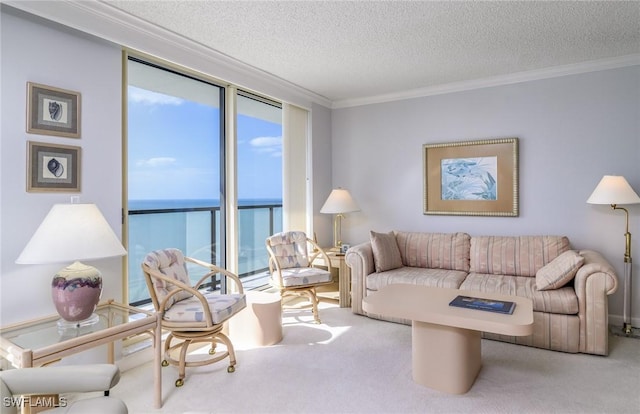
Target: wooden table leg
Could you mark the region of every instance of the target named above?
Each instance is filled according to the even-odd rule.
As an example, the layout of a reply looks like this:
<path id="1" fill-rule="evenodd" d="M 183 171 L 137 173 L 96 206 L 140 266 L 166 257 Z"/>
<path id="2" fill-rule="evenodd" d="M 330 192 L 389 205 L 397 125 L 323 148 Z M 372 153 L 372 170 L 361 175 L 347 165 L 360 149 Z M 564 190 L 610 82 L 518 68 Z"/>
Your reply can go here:
<path id="1" fill-rule="evenodd" d="M 342 307 L 351 307 L 351 302 L 350 269 L 346 263 L 344 257 L 340 260 L 339 267 L 339 305 L 342 309 Z"/>

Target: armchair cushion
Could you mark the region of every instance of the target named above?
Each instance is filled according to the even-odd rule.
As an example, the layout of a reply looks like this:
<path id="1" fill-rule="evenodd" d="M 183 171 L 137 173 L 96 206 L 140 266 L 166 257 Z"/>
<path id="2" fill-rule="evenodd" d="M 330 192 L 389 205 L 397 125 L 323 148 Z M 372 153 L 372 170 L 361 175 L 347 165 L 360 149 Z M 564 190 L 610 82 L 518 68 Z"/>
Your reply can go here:
<path id="1" fill-rule="evenodd" d="M 270 237 L 269 241 L 274 255 L 277 259 L 281 269 L 300 267 L 305 267 L 309 266 L 307 250 L 307 237 L 305 233 L 300 231 L 292 231 L 279 233 Z"/>
<path id="2" fill-rule="evenodd" d="M 191 285 L 188 274 L 184 257 L 180 250 L 171 248 L 169 249 L 157 250 L 150 253 L 145 257 L 144 263 L 153 269 L 157 270 L 163 274 L 189 286 Z M 161 303 L 176 286 L 163 280 L 153 278 L 153 286 L 159 301 Z M 168 309 L 176 302 L 193 297 L 192 293 L 186 291 L 182 291 L 172 296 L 167 302 L 165 308 Z"/>
<path id="3" fill-rule="evenodd" d="M 217 292 L 209 292 L 203 295 L 209 306 L 213 323 L 218 324 L 223 322 L 241 310 L 246 307 L 246 298 L 245 294 L 226 294 L 222 295 Z M 174 322 L 202 322 L 205 320 L 203 312 L 202 304 L 196 296 L 191 297 L 177 302 L 164 313 L 164 320 Z"/>
<path id="4" fill-rule="evenodd" d="M 378 233 L 371 230 L 370 235 L 375 268 L 377 273 L 399 268 L 403 266 L 402 260 L 395 234 L 393 232 L 385 233 Z"/>
<path id="5" fill-rule="evenodd" d="M 585 258 L 572 249 L 561 254 L 536 272 L 536 286 L 538 290 L 558 289 L 566 284 L 574 278 L 579 268 L 583 265 Z"/>
<path id="6" fill-rule="evenodd" d="M 313 284 L 320 284 L 330 282 L 332 279 L 331 273 L 327 270 L 311 267 L 306 267 L 304 268 L 289 268 L 282 271 L 283 286 L 288 287 L 303 286 Z"/>

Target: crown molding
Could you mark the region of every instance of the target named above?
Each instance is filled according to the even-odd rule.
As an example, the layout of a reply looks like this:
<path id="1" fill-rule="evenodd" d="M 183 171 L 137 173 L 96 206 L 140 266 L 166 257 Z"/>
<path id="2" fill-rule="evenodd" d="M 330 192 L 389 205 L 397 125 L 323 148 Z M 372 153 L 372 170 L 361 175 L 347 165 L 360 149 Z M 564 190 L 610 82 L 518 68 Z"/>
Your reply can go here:
<path id="1" fill-rule="evenodd" d="M 590 72 L 640 65 L 640 54 L 633 54 L 624 56 L 590 61 L 516 73 L 467 81 L 456 82 L 428 87 L 368 97 L 341 100 L 333 101 L 332 109 L 360 106 L 445 94 L 518 83 Z"/>
<path id="2" fill-rule="evenodd" d="M 640 65 L 640 53 L 612 58 L 596 60 L 467 81 L 456 82 L 373 96 L 332 101 L 327 98 L 205 46 L 131 15 L 100 1 L 61 0 L 49 1 L 0 0 L 3 4 L 103 39 L 118 45 L 138 51 L 202 73 L 206 75 L 267 96 L 309 109 L 312 103 L 335 109 L 389 102 L 512 84 L 563 76 L 631 66 Z"/>
<path id="3" fill-rule="evenodd" d="M 123 47 L 138 51 L 202 73 L 225 82 L 231 83 L 239 87 L 307 108 L 314 103 L 330 108 L 332 103 L 329 99 L 269 73 L 256 68 L 194 41 L 190 40 L 124 12 L 108 4 L 98 1 L 59 0 L 55 1 L 25 1 L 10 0 L 2 2 L 11 7 L 103 39 Z"/>

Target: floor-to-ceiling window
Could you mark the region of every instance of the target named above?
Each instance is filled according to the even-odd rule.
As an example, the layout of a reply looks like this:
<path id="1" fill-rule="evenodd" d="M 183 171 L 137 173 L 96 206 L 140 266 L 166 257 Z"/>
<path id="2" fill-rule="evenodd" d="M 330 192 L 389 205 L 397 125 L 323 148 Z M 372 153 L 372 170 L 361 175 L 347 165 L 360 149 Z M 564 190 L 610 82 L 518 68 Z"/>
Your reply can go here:
<path id="1" fill-rule="evenodd" d="M 272 234 L 282 231 L 282 106 L 278 103 L 240 90 L 236 99 L 237 171 L 238 215 L 238 272 L 244 276 L 244 285 L 253 286 L 265 284 L 265 271 L 268 267 L 268 256 L 265 245 L 265 239 Z"/>
<path id="2" fill-rule="evenodd" d="M 283 215 L 282 202 L 282 108 L 279 103 L 247 92 L 226 89 L 212 82 L 134 58 L 127 59 L 127 193 L 128 293 L 129 303 L 140 304 L 149 301 L 149 294 L 139 265 L 149 251 L 171 247 L 180 248 L 186 255 L 222 266 L 238 261 L 237 271 L 247 289 L 265 285 L 268 265 L 265 240 L 269 235 L 282 230 Z M 237 204 L 229 207 L 238 214 L 225 214 L 226 184 L 230 178 L 234 183 L 233 188 L 237 193 Z M 227 250 L 226 227 L 238 229 L 236 248 Z M 225 159 L 225 145 L 235 145 L 235 164 Z M 229 112 L 236 111 L 233 125 L 225 128 L 225 106 Z M 229 93 L 237 105 L 225 105 L 225 93 Z M 190 274 L 194 282 L 202 276 L 202 272 Z M 216 279 L 211 284 L 216 288 Z"/>
<path id="3" fill-rule="evenodd" d="M 127 64 L 128 81 L 127 96 L 127 146 L 128 274 L 128 295 L 130 303 L 142 303 L 148 300 L 149 294 L 139 266 L 145 254 L 153 250 L 173 247 L 181 249 L 186 255 L 224 266 L 225 258 L 223 207 L 220 202 L 224 179 L 224 163 L 222 157 L 224 145 L 224 89 L 214 84 L 129 57 Z M 190 273 L 195 283 L 203 274 Z"/>

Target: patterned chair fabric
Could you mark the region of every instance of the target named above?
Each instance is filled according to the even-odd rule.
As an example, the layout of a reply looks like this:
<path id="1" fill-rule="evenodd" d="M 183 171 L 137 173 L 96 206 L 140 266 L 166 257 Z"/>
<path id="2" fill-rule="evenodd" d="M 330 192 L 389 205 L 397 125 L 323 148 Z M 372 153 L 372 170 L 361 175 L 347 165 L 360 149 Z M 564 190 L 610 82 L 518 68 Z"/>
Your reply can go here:
<path id="1" fill-rule="evenodd" d="M 170 248 L 151 252 L 145 257 L 141 265 L 155 310 L 161 313 L 162 328 L 169 331 L 164 344 L 164 365 L 172 364 L 179 367 L 179 376 L 174 385 L 183 386 L 186 367 L 200 366 L 217 362 L 229 357 L 228 372 L 235 372 L 236 359 L 233 344 L 223 331 L 223 323 L 246 307 L 246 298 L 241 281 L 236 275 L 215 265 L 185 256 L 179 249 Z M 215 292 L 201 292 L 199 287 L 217 273 L 226 278 L 227 282 L 232 281 L 236 289 L 236 293 L 222 294 Z M 209 358 L 205 359 L 188 360 L 189 346 L 195 343 L 210 343 Z M 203 267 L 209 270 L 192 287 L 187 268 L 187 263 Z M 217 344 L 222 344 L 227 348 L 220 352 L 216 349 Z M 176 360 L 175 354 L 180 355 Z"/>
<path id="2" fill-rule="evenodd" d="M 209 292 L 203 294 L 209 306 L 209 310 L 211 313 L 211 317 L 214 324 L 221 324 L 235 314 L 246 307 L 246 298 L 244 294 L 229 294 L 221 295 L 216 292 Z M 163 320 L 174 322 L 203 322 L 205 318 L 201 304 L 198 298 L 192 297 L 175 303 L 171 308 L 165 311 Z"/>
<path id="3" fill-rule="evenodd" d="M 274 281 L 278 286 L 289 287 L 309 285 L 327 283 L 332 281 L 332 277 L 329 271 L 311 266 L 307 245 L 310 241 L 304 232 L 297 231 L 279 233 L 272 236 L 267 239 L 267 244 L 270 246 L 272 258 L 275 262 L 275 271 L 272 271 L 272 277 L 275 276 Z M 278 273 L 281 278 L 279 281 Z"/>
<path id="4" fill-rule="evenodd" d="M 273 251 L 273 255 L 277 258 L 281 269 L 290 268 L 297 268 L 309 266 L 307 243 L 307 238 L 306 233 L 299 231 L 277 233 L 269 238 L 269 243 Z"/>
<path id="5" fill-rule="evenodd" d="M 183 254 L 180 250 L 173 248 L 158 250 L 148 253 L 144 259 L 143 263 L 151 269 L 156 270 L 169 277 L 188 286 L 192 285 L 191 284 L 186 267 L 186 263 Z M 170 291 L 177 288 L 177 286 L 167 281 L 153 277 L 152 281 L 154 290 L 160 303 L 168 296 Z M 181 291 L 169 298 L 165 306 L 165 310 L 170 308 L 176 302 L 193 297 L 192 293 L 185 291 Z"/>
<path id="6" fill-rule="evenodd" d="M 282 297 L 289 295 L 302 296 L 307 297 L 311 303 L 315 322 L 320 323 L 317 306 L 318 302 L 316 291 L 316 286 L 332 283 L 332 276 L 329 270 L 313 267 L 313 262 L 316 257 L 320 257 L 325 265 L 329 268 L 330 260 L 326 253 L 302 231 L 291 231 L 274 234 L 266 239 L 266 244 L 269 255 L 269 266 L 271 277 L 271 284 L 279 289 Z M 315 250 L 310 257 L 308 249 L 309 244 L 313 246 Z"/>

